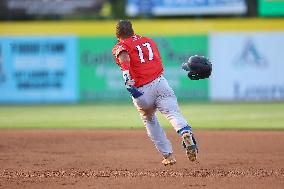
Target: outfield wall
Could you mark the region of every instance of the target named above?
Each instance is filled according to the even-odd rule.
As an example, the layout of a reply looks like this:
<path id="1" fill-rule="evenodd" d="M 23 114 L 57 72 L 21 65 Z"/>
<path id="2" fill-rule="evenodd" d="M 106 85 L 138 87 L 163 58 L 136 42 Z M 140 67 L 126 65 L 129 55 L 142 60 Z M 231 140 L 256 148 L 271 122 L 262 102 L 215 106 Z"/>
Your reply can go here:
<path id="1" fill-rule="evenodd" d="M 179 99 L 188 100 L 230 100 L 284 100 L 284 77 L 279 70 L 283 70 L 283 59 L 281 51 L 283 44 L 284 19 L 222 19 L 218 20 L 167 20 L 145 21 L 133 21 L 135 32 L 153 37 L 160 49 L 165 68 L 165 74 Z M 47 103 L 129 99 L 128 93 L 124 88 L 121 74 L 111 54 L 111 50 L 116 41 L 114 27 L 116 23 L 112 21 L 100 22 L 36 22 L 0 23 L 0 103 Z M 213 61 L 213 74 L 210 80 L 191 81 L 186 77 L 186 73 L 180 69 L 180 65 L 190 56 L 196 54 L 207 56 Z"/>
<path id="2" fill-rule="evenodd" d="M 218 32 L 216 33 L 211 33 L 209 39 L 210 58 L 214 63 L 214 71 L 211 79 L 210 80 L 210 98 L 213 100 L 225 101 L 223 100 L 234 101 L 255 101 L 284 100 L 284 76 L 283 72 L 284 68 L 284 56 L 283 52 L 284 46 L 284 32 L 254 32 L 250 33 L 242 32 Z"/>

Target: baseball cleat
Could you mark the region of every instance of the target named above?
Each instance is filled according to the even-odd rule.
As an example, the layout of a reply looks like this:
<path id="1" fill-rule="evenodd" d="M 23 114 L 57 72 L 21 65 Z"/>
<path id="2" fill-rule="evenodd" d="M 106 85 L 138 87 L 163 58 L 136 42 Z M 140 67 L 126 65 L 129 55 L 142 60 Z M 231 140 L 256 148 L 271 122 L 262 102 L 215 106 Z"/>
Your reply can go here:
<path id="1" fill-rule="evenodd" d="M 198 150 L 197 145 L 192 133 L 190 132 L 185 132 L 182 136 L 183 141 L 183 145 L 186 150 L 186 154 L 189 160 L 193 162 L 196 161 L 197 157 Z"/>
<path id="2" fill-rule="evenodd" d="M 176 162 L 176 160 L 172 153 L 169 154 L 163 157 L 165 158 L 163 160 L 162 163 L 164 166 L 170 165 L 174 165 Z"/>

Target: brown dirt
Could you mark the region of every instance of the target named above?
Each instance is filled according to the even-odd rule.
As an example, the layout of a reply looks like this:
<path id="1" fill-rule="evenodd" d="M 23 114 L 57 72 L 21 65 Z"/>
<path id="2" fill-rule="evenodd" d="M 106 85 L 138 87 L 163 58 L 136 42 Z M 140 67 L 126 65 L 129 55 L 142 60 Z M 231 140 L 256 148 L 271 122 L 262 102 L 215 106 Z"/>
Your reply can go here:
<path id="1" fill-rule="evenodd" d="M 153 188 L 157 189 L 174 188 L 255 188 L 284 188 L 284 132 L 270 131 L 198 131 L 194 132 L 198 140 L 200 149 L 199 158 L 199 163 L 192 163 L 188 161 L 181 146 L 180 137 L 172 130 L 165 130 L 172 143 L 177 161 L 176 165 L 169 167 L 164 167 L 161 163 L 162 159 L 146 135 L 145 130 L 0 130 L 0 188 L 27 188 L 31 189 L 36 188 L 46 189 L 63 188 L 136 188 Z"/>

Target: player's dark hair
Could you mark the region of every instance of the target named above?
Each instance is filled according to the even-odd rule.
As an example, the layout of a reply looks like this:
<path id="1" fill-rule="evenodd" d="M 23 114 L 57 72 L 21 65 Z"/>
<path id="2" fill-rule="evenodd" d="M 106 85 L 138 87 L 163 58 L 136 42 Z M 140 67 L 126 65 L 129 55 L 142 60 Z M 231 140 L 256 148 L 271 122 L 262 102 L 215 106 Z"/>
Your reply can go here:
<path id="1" fill-rule="evenodd" d="M 116 26 L 116 34 L 117 38 L 121 38 L 124 39 L 132 36 L 133 34 L 134 36 L 134 31 L 132 27 L 132 23 L 128 20 L 119 20 Z"/>

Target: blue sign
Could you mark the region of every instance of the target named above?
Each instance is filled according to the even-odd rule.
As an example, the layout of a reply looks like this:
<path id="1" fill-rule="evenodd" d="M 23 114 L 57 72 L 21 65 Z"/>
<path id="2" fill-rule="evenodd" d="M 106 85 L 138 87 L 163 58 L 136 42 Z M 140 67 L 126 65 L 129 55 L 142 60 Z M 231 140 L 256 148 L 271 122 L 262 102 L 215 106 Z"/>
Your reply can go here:
<path id="1" fill-rule="evenodd" d="M 127 0 L 126 11 L 129 16 L 148 15 L 160 16 L 177 15 L 209 15 L 216 14 L 214 15 L 223 14 L 242 14 L 246 13 L 247 9 L 246 0 Z"/>
<path id="2" fill-rule="evenodd" d="M 0 37 L 0 103 L 50 103 L 73 102 L 78 101 L 77 82 L 77 38 L 72 36 L 68 37 L 52 37 L 48 36 L 32 37 L 8 37 Z"/>

